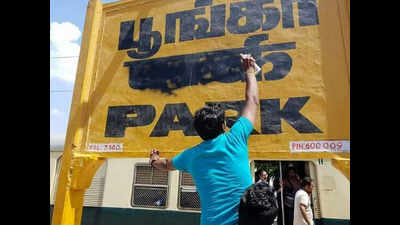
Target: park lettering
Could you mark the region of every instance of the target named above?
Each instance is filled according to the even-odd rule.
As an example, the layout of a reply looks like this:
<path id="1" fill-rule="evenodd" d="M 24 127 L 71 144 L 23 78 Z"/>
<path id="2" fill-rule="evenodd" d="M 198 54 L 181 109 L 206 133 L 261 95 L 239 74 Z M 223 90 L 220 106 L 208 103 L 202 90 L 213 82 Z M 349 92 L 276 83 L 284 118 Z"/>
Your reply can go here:
<path id="1" fill-rule="evenodd" d="M 270 134 L 278 134 L 282 133 L 281 121 L 284 120 L 299 133 L 322 133 L 322 131 L 303 115 L 299 112 L 309 99 L 309 96 L 289 98 L 281 110 L 280 99 L 260 99 L 261 131 L 253 130 L 251 135 Z M 112 106 L 108 108 L 108 113 L 105 132 L 105 137 L 125 137 L 125 130 L 129 127 L 135 127 L 146 126 L 150 124 L 154 121 L 156 114 L 156 108 L 152 105 L 126 105 L 122 106 Z M 182 130 L 185 136 L 197 136 L 197 133 L 192 125 L 193 116 L 188 107 L 185 103 L 179 103 L 175 104 L 166 104 L 155 126 L 149 136 L 152 137 L 163 137 L 168 136 L 170 130 Z M 226 101 L 224 102 L 206 102 L 206 104 L 211 103 L 219 103 L 224 110 L 233 110 L 240 114 L 246 101 Z M 231 127 L 237 119 L 237 117 L 226 117 L 228 127 Z M 127 116 L 132 114 L 136 116 Z M 175 118 L 179 119 L 176 122 Z"/>

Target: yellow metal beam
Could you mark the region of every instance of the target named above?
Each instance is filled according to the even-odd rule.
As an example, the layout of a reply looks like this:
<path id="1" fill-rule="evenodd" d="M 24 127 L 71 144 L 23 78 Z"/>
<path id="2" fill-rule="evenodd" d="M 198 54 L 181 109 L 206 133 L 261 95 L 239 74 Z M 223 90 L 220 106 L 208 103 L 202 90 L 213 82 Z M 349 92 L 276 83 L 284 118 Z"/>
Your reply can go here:
<path id="1" fill-rule="evenodd" d="M 104 163 L 105 159 L 96 159 L 92 157 L 88 158 L 74 158 L 73 163 L 72 171 L 71 188 L 75 190 L 84 190 L 90 187 L 91 181 L 99 167 Z"/>
<path id="2" fill-rule="evenodd" d="M 321 159 L 319 158 L 330 159 L 340 158 L 349 159 L 350 157 L 350 153 L 342 153 L 320 152 L 306 153 L 276 152 L 263 152 L 249 151 L 249 159 L 268 159 L 283 160 L 287 160 L 291 159 L 291 160 L 314 159 Z M 74 157 L 87 157 L 110 158 L 148 158 L 150 153 L 151 149 L 139 153 L 137 152 L 121 152 L 117 153 L 87 152 L 88 153 L 80 152 L 74 152 Z M 174 152 L 162 151 L 160 157 L 165 158 L 171 158 L 173 157 L 178 153 Z"/>
<path id="3" fill-rule="evenodd" d="M 70 177 L 67 184 L 59 189 L 63 195 L 57 195 L 57 198 L 63 197 L 64 203 L 61 207 L 59 202 L 56 202 L 56 205 L 59 206 L 58 213 L 53 214 L 53 224 L 72 225 L 72 224 L 79 225 L 81 224 L 82 210 L 85 190 L 90 187 L 91 181 L 99 167 L 104 163 L 105 159 L 85 158 L 74 158 L 72 161 L 70 171 Z"/>
<path id="4" fill-rule="evenodd" d="M 346 176 L 346 177 L 350 182 L 350 159 L 348 158 L 333 158 L 332 161 L 332 165 L 339 170 L 342 174 Z"/>
<path id="5" fill-rule="evenodd" d="M 68 126 L 62 163 L 59 178 L 52 220 L 52 225 L 80 225 L 81 223 L 83 198 L 85 190 L 90 184 L 92 177 L 97 169 L 104 160 L 86 159 L 75 159 L 73 155 L 73 151 L 82 151 L 82 141 L 85 137 L 84 133 L 87 125 L 87 118 L 86 114 L 92 74 L 95 65 L 96 47 L 98 39 L 102 15 L 102 4 L 101 0 L 90 0 L 87 8 L 85 26 L 83 34 L 79 61 L 75 83 Z M 79 176 L 84 171 L 89 171 L 90 173 L 83 176 Z M 76 162 L 82 163 L 77 167 Z"/>

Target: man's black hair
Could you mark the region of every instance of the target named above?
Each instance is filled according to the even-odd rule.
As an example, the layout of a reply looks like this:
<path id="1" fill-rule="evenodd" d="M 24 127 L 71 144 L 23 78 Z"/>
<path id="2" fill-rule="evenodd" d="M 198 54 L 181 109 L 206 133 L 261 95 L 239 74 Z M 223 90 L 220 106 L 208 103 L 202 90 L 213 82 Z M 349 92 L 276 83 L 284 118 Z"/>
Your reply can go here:
<path id="1" fill-rule="evenodd" d="M 311 185 L 311 184 L 313 180 L 314 179 L 312 179 L 309 177 L 304 177 L 301 182 L 301 185 L 303 188 L 309 185 Z"/>
<path id="2" fill-rule="evenodd" d="M 238 225 L 272 225 L 275 219 L 279 212 L 279 208 L 276 201 L 273 188 L 268 185 L 268 184 L 263 182 L 259 182 L 248 187 L 244 192 L 241 197 L 238 210 Z"/>
<path id="3" fill-rule="evenodd" d="M 224 111 L 219 104 L 209 104 L 204 107 L 196 111 L 194 116 L 193 125 L 195 129 L 199 135 L 203 140 L 210 140 L 216 137 L 222 133 L 224 133 L 224 129 L 223 129 L 222 125 L 225 121 L 225 115 Z"/>

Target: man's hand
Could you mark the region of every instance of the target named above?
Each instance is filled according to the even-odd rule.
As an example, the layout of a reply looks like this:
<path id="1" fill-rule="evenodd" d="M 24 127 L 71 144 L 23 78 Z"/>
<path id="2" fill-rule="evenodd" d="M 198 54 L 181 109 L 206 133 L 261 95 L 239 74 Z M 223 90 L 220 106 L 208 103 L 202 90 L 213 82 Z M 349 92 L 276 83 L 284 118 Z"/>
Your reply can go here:
<path id="1" fill-rule="evenodd" d="M 149 165 L 150 163 L 153 167 L 152 163 L 153 161 L 154 159 L 154 161 L 159 160 L 160 156 L 159 158 L 159 151 L 157 149 L 153 149 L 150 154 Z"/>
<path id="2" fill-rule="evenodd" d="M 300 204 L 300 210 L 302 215 L 304 219 L 308 225 L 312 225 L 311 221 L 309 221 L 309 220 L 306 213 L 306 206 L 304 204 Z"/>
<path id="3" fill-rule="evenodd" d="M 149 163 L 151 166 L 156 168 L 160 170 L 175 170 L 175 169 L 172 164 L 172 160 L 170 159 L 160 159 L 159 152 L 157 149 L 153 149 L 150 154 Z"/>
<path id="4" fill-rule="evenodd" d="M 242 63 L 243 70 L 244 70 L 246 74 L 254 74 L 256 69 L 254 63 L 255 63 L 255 59 L 254 58 L 250 56 L 251 57 L 247 58 L 244 56 L 246 55 L 240 54 Z"/>

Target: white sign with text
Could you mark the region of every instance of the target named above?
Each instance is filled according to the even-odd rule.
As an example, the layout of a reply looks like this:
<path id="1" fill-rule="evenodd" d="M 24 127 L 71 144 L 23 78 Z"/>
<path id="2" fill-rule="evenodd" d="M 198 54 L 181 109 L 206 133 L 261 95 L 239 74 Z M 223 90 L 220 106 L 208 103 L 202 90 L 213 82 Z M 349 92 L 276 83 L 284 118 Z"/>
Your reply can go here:
<path id="1" fill-rule="evenodd" d="M 350 141 L 348 140 L 334 140 L 330 141 L 300 141 L 290 142 L 290 152 L 330 152 L 345 153 L 349 153 L 350 151 Z"/>
<path id="2" fill-rule="evenodd" d="M 123 144 L 121 143 L 89 143 L 88 146 L 88 151 L 93 152 L 122 152 L 123 150 Z"/>

